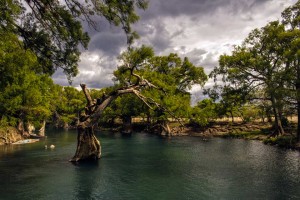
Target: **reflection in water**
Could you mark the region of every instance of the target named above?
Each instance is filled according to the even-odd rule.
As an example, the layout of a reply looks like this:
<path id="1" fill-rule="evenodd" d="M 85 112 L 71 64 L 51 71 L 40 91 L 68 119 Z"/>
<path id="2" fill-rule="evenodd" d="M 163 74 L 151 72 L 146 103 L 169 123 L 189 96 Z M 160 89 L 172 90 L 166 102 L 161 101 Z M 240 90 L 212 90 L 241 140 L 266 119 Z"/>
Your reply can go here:
<path id="1" fill-rule="evenodd" d="M 99 161 L 89 161 L 91 162 L 72 163 L 76 168 L 75 173 L 75 184 L 76 184 L 74 189 L 75 199 L 93 199 L 93 194 L 95 190 L 95 181 L 99 177 L 95 176 L 91 176 L 92 171 L 96 172 L 98 170 L 99 164 L 98 166 Z M 92 173 L 96 175 L 97 173 Z"/>
<path id="2" fill-rule="evenodd" d="M 300 172 L 299 167 L 300 163 L 299 152 L 279 149 L 275 147 L 265 145 L 256 141 L 213 139 L 206 141 L 196 138 L 182 137 L 167 139 L 145 134 L 134 134 L 130 137 L 123 137 L 119 134 L 112 134 L 104 133 L 100 135 L 103 152 L 103 157 L 99 161 L 74 165 L 68 162 L 76 148 L 76 132 L 72 131 L 67 132 L 49 131 L 47 141 L 32 144 L 13 146 L 0 146 L 0 199 L 246 199 L 300 199 Z M 45 144 L 53 144 L 57 147 L 53 151 L 43 149 Z"/>
<path id="3" fill-rule="evenodd" d="M 11 154 L 17 151 L 22 149 L 20 145 L 0 145 L 0 159 L 5 157 L 9 154 Z"/>

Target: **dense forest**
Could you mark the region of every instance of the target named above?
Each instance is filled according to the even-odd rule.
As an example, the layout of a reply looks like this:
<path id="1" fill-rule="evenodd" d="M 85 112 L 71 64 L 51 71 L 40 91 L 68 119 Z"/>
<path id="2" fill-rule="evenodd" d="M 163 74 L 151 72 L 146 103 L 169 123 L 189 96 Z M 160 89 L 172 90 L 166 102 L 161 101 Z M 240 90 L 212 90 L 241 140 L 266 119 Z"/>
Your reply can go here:
<path id="1" fill-rule="evenodd" d="M 300 139 L 300 122 L 291 120 L 292 117 L 297 118 L 300 113 L 300 1 L 284 10 L 280 20 L 270 22 L 263 27 L 252 30 L 242 44 L 235 46 L 232 53 L 219 56 L 219 65 L 215 67 L 211 73 L 206 75 L 202 66 L 196 66 L 186 57 L 181 57 L 174 53 L 163 56 L 155 55 L 153 48 L 148 46 L 134 47 L 133 42 L 139 36 L 130 28 L 138 19 L 135 9 L 147 9 L 147 2 L 142 0 L 110 1 L 88 1 L 82 4 L 75 0 L 65 0 L 63 5 L 58 1 L 28 0 L 24 2 L 16 0 L 5 0 L 0 3 L 1 14 L 0 19 L 0 125 L 1 129 L 14 126 L 27 138 L 33 126 L 42 133 L 46 125 L 67 128 L 78 128 L 79 124 L 87 121 L 105 103 L 104 108 L 91 126 L 115 127 L 114 123 L 121 123 L 123 132 L 128 132 L 133 118 L 137 118 L 146 123 L 149 130 L 172 136 L 172 130 L 168 126 L 169 121 L 176 122 L 177 126 L 189 125 L 194 127 L 207 128 L 221 119 L 228 117 L 233 124 L 238 117 L 243 123 L 258 121 L 271 124 L 268 135 L 273 138 L 287 137 L 297 143 Z M 89 36 L 83 29 L 80 20 L 87 20 L 93 29 L 96 25 L 92 18 L 96 15 L 103 17 L 114 25 L 122 27 L 127 37 L 128 49 L 117 56 L 120 64 L 114 72 L 114 83 L 111 87 L 87 90 L 85 85 L 80 89 L 71 86 L 65 87 L 53 83 L 51 76 L 57 69 L 62 68 L 70 83 L 78 73 L 78 63 L 80 56 L 80 48 L 88 48 Z M 216 84 L 212 87 L 204 90 L 205 99 L 198 102 L 195 106 L 191 106 L 191 95 L 189 91 L 193 85 L 204 86 L 209 77 L 214 79 Z M 123 94 L 119 91 L 130 91 Z"/>

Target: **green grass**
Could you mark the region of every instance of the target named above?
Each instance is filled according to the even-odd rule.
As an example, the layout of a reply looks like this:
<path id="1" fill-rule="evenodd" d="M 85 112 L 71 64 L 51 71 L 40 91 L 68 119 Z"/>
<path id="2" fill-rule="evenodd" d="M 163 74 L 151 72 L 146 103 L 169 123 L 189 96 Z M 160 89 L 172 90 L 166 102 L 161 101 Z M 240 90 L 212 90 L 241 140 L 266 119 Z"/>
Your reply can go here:
<path id="1" fill-rule="evenodd" d="M 291 135 L 282 135 L 284 136 L 271 137 L 263 140 L 263 141 L 265 144 L 276 145 L 280 147 L 290 148 L 294 148 L 296 146 L 297 142 L 296 137 L 295 137 Z"/>
<path id="2" fill-rule="evenodd" d="M 223 135 L 223 137 L 228 138 L 237 138 L 252 139 L 256 139 L 258 136 L 265 135 L 262 131 L 249 131 L 243 132 L 233 131 Z"/>

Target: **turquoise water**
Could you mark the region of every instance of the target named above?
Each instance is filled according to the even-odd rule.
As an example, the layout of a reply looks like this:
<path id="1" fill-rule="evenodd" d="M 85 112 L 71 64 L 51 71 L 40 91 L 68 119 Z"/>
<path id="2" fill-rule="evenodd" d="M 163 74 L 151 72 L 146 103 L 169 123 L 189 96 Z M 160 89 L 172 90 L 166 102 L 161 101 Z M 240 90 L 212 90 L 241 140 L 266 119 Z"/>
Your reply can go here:
<path id="1" fill-rule="evenodd" d="M 0 199 L 121 199 L 201 199 L 300 199 L 300 155 L 298 151 L 285 150 L 265 145 L 260 142 L 234 139 L 225 139 L 215 138 L 204 141 L 200 138 L 194 137 L 177 137 L 166 139 L 142 133 L 136 133 L 129 137 L 123 137 L 118 134 L 103 133 L 98 135 L 101 139 L 103 157 L 97 163 L 87 163 L 74 165 L 67 161 L 73 156 L 76 148 L 76 131 L 49 131 L 47 140 L 32 144 L 9 146 L 0 146 Z M 44 149 L 45 144 L 53 144 L 57 147 L 53 150 Z"/>

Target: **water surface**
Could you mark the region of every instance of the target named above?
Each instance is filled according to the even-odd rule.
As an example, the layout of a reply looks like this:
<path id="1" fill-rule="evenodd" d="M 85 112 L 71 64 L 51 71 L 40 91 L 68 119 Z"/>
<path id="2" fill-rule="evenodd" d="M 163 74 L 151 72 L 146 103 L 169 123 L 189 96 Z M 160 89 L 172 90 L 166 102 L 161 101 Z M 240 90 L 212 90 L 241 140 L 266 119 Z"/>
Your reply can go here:
<path id="1" fill-rule="evenodd" d="M 0 146 L 0 199 L 127 199 L 228 199 L 300 199 L 300 155 L 298 151 L 285 150 L 265 145 L 260 142 L 235 139 L 226 139 L 214 138 L 206 141 L 196 137 L 179 137 L 167 139 L 142 133 L 136 133 L 129 137 L 123 137 L 118 134 L 103 133 L 98 135 L 101 139 L 103 157 L 98 162 L 75 165 L 68 162 L 75 152 L 76 146 L 76 131 L 55 131 L 49 131 L 47 140 L 32 144 L 8 146 Z M 44 149 L 44 145 L 55 144 L 55 150 Z"/>

